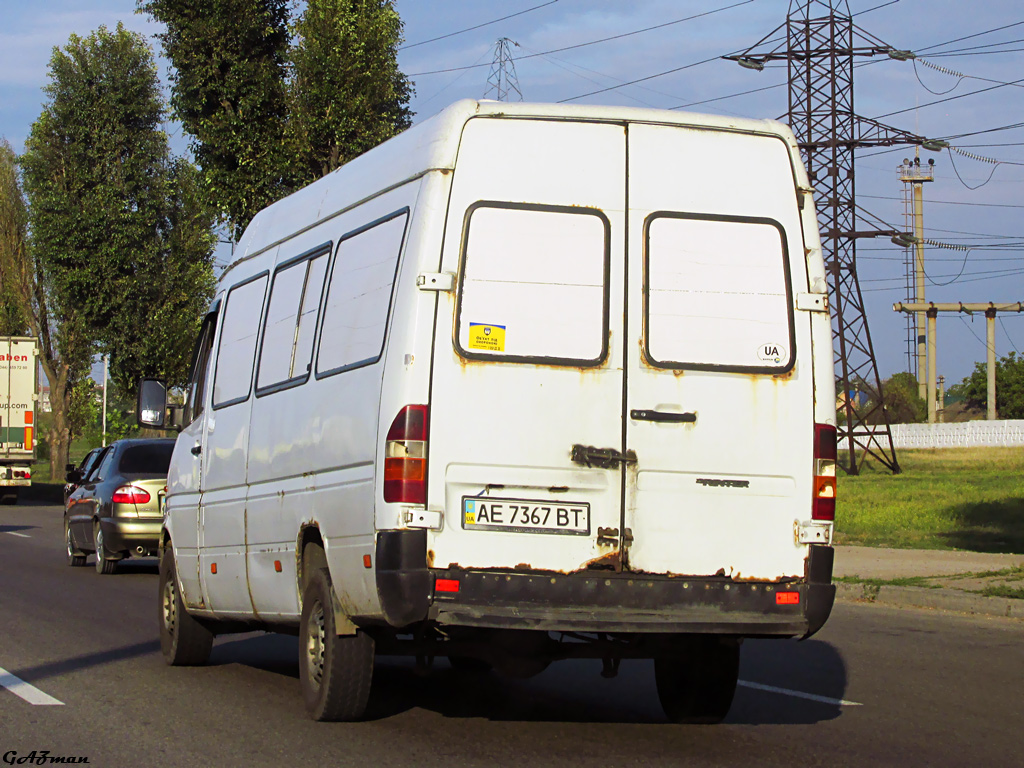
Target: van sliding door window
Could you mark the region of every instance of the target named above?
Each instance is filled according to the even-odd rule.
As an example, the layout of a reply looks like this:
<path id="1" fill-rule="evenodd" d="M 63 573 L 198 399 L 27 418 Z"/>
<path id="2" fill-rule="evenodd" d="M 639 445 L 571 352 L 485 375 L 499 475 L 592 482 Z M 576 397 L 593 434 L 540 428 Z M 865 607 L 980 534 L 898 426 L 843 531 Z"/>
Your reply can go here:
<path id="1" fill-rule="evenodd" d="M 316 368 L 317 376 L 323 376 L 375 363 L 382 353 L 394 281 L 408 217 L 408 209 L 404 209 L 346 235 L 339 244 L 327 291 Z"/>
<path id="2" fill-rule="evenodd" d="M 716 217 L 657 212 L 646 219 L 645 342 L 647 358 L 654 366 L 677 369 L 731 370 L 751 372 L 776 373 L 791 369 L 794 358 L 794 339 L 787 245 L 783 228 L 773 220 L 720 216 Z"/>
<path id="3" fill-rule="evenodd" d="M 317 315 L 323 290 L 330 245 L 320 247 L 312 257 L 305 255 L 282 266 L 274 275 L 266 317 L 258 367 L 256 391 L 260 395 L 306 381 L 309 373 Z"/>
<path id="4" fill-rule="evenodd" d="M 234 287 L 228 292 L 222 325 L 212 400 L 214 409 L 247 400 L 250 392 L 257 338 L 268 276 L 264 274 Z"/>
<path id="5" fill-rule="evenodd" d="M 455 341 L 460 355 L 468 359 L 592 366 L 600 364 L 606 357 L 608 333 L 608 282 L 610 250 L 609 220 L 597 209 L 487 202 L 474 205 L 467 214 Z"/>

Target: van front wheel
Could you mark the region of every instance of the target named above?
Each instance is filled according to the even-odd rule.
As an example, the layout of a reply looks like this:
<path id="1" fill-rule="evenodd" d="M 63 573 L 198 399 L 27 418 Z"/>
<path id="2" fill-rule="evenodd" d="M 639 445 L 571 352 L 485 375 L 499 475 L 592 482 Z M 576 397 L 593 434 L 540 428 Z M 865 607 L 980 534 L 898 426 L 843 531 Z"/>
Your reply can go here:
<path id="1" fill-rule="evenodd" d="M 350 721 L 359 719 L 365 712 L 371 687 L 374 658 L 374 640 L 362 630 L 351 636 L 337 635 L 332 602 L 332 586 L 327 570 L 320 569 L 311 577 L 303 596 L 299 651 L 300 682 L 305 705 L 311 717 L 318 721 Z"/>
<path id="2" fill-rule="evenodd" d="M 666 715 L 671 722 L 710 724 L 721 722 L 728 713 L 734 696 L 738 678 L 740 648 L 737 640 L 706 636 L 688 638 L 680 646 L 678 655 L 655 658 L 655 676 L 658 695 Z"/>

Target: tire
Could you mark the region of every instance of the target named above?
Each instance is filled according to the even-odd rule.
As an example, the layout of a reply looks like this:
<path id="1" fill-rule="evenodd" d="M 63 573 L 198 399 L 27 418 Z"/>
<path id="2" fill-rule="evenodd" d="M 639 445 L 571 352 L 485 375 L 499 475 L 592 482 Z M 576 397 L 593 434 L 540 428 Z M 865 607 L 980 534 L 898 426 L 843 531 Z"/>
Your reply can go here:
<path id="1" fill-rule="evenodd" d="M 176 578 L 176 569 L 172 550 L 169 544 L 164 550 L 159 565 L 159 630 L 161 650 L 166 663 L 171 666 L 198 666 L 206 663 L 211 653 L 214 635 L 186 611 L 182 601 Z"/>
<path id="2" fill-rule="evenodd" d="M 332 603 L 333 588 L 327 570 L 321 569 L 310 579 L 303 595 L 299 650 L 300 684 L 305 705 L 310 717 L 317 721 L 352 721 L 361 718 L 365 712 L 371 688 L 374 660 L 374 640 L 362 630 L 351 636 L 337 636 Z"/>
<path id="3" fill-rule="evenodd" d="M 65 535 L 67 555 L 67 564 L 72 567 L 81 567 L 86 565 L 87 555 L 74 546 L 72 535 L 67 521 L 65 521 Z"/>
<path id="4" fill-rule="evenodd" d="M 98 574 L 107 575 L 115 573 L 117 569 L 117 559 L 110 559 L 110 553 L 105 546 L 102 528 L 99 523 L 95 523 L 94 530 L 95 554 L 96 558 L 95 567 Z"/>
<path id="5" fill-rule="evenodd" d="M 738 641 L 710 636 L 701 636 L 687 641 L 676 656 L 655 658 L 655 680 L 660 701 L 667 717 L 671 722 L 684 723 L 715 724 L 722 721 L 728 713 L 734 696 L 738 678 L 740 649 Z"/>

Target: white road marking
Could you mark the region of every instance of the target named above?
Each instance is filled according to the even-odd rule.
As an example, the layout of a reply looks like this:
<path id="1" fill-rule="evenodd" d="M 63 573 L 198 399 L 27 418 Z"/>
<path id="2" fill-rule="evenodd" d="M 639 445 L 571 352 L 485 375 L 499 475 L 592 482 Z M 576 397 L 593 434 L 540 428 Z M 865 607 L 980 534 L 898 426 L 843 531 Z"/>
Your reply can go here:
<path id="1" fill-rule="evenodd" d="M 0 687 L 7 689 L 30 704 L 44 706 L 63 705 L 64 703 L 52 697 L 30 684 L 22 680 L 1 667 L 0 668 Z"/>
<path id="2" fill-rule="evenodd" d="M 752 689 L 776 693 L 809 700 L 817 702 L 839 706 L 862 706 L 861 703 L 840 699 L 833 698 L 796 691 L 742 680 L 738 680 L 738 685 Z"/>
<path id="3" fill-rule="evenodd" d="M 26 538 L 30 538 L 30 536 L 22 533 L 11 531 L 7 531 L 8 534 L 14 536 Z"/>

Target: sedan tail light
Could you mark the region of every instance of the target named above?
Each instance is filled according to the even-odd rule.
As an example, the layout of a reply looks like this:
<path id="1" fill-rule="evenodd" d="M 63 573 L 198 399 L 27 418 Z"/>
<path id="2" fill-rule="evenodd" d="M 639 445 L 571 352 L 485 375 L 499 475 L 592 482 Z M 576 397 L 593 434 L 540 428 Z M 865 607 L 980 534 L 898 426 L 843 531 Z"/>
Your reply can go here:
<path id="1" fill-rule="evenodd" d="M 148 503 L 151 499 L 150 493 L 143 488 L 128 485 L 119 487 L 113 494 L 111 502 L 121 504 L 132 504 L 139 505 Z"/>

